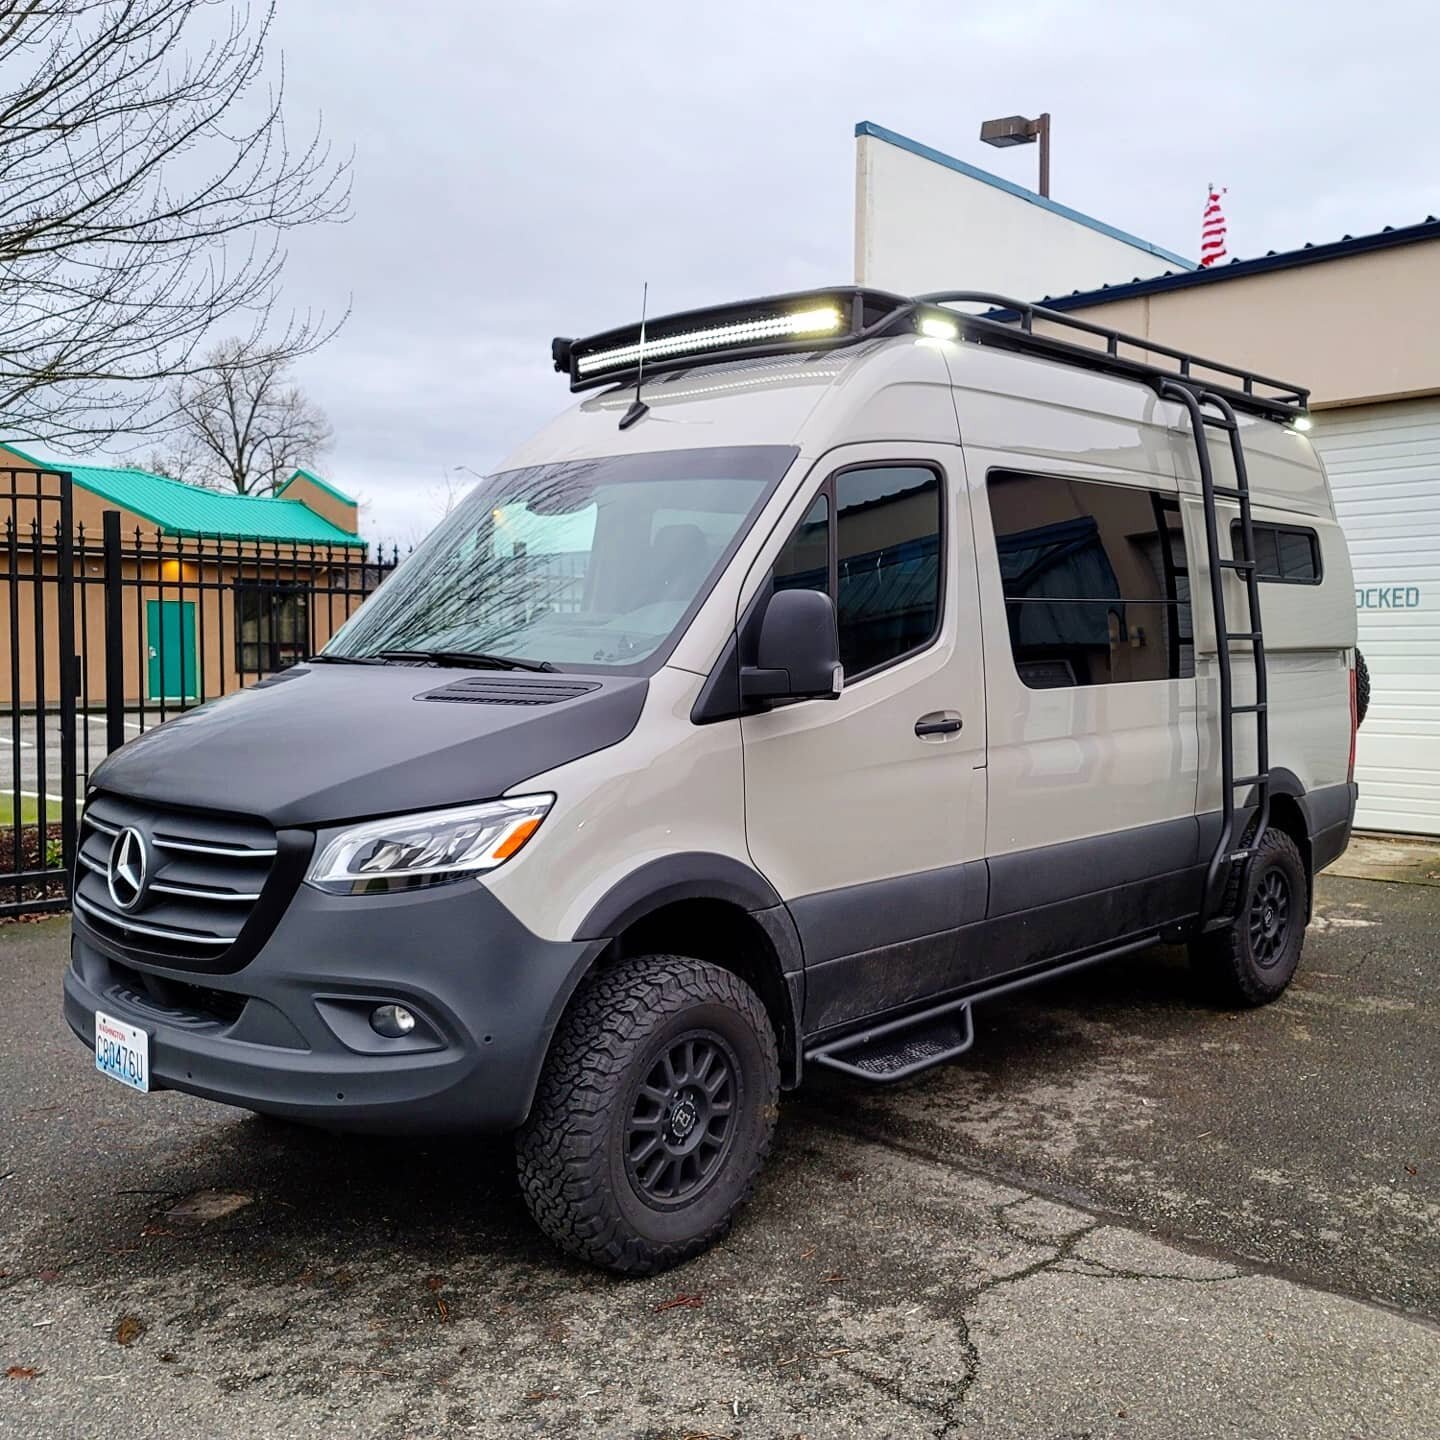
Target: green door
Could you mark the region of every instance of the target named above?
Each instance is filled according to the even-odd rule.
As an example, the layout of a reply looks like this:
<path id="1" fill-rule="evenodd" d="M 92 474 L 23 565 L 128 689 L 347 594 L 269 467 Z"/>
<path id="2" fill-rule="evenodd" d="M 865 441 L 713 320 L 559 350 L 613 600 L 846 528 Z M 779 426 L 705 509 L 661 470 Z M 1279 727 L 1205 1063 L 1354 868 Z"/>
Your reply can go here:
<path id="1" fill-rule="evenodd" d="M 198 698 L 199 682 L 196 654 L 195 602 L 149 600 L 147 604 L 148 693 L 151 700 L 179 701 Z"/>

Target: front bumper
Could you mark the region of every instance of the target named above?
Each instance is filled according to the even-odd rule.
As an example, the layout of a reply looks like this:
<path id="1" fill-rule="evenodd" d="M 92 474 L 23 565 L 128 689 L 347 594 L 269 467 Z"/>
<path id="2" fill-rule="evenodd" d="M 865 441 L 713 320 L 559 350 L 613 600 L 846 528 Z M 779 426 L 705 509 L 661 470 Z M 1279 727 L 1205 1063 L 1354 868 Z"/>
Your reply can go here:
<path id="1" fill-rule="evenodd" d="M 480 882 L 464 880 L 435 888 L 381 896 L 330 896 L 301 885 L 258 954 L 234 973 L 167 968 L 134 958 L 75 918 L 64 995 L 64 1015 L 77 1036 L 92 1046 L 96 1009 L 145 1029 L 151 1036 L 151 1083 L 260 1112 L 345 1130 L 398 1133 L 501 1132 L 519 1127 L 528 1113 L 551 1035 L 576 984 L 605 942 L 550 942 L 532 935 Z M 367 1024 L 371 1008 L 393 1000 L 421 1017 L 416 1032 L 399 1040 L 383 1040 Z"/>

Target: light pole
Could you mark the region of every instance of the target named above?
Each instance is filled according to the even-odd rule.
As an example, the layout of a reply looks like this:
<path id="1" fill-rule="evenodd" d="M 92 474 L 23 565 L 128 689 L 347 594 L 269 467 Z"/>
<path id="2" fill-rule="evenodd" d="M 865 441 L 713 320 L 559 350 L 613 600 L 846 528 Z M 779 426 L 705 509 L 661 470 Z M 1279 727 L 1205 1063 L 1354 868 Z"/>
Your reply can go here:
<path id="1" fill-rule="evenodd" d="M 979 138 L 985 143 L 1001 148 L 1032 143 L 1038 139 L 1039 147 L 1039 195 L 1048 198 L 1050 190 L 1050 113 L 1044 111 L 1035 120 L 1017 115 L 982 122 Z"/>

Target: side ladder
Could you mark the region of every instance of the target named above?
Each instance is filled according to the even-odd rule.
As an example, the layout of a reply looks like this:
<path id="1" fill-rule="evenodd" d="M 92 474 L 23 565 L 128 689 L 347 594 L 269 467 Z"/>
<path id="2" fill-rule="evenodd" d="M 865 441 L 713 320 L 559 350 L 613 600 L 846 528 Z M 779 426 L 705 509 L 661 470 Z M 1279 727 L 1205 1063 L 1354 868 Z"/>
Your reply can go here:
<path id="1" fill-rule="evenodd" d="M 1166 380 L 1159 385 L 1161 397 L 1181 403 L 1189 415 L 1196 443 L 1202 490 L 1211 603 L 1215 624 L 1219 686 L 1219 730 L 1222 777 L 1222 824 L 1206 873 L 1199 911 L 1199 930 L 1220 928 L 1233 918 L 1222 912 L 1234 865 L 1246 863 L 1254 856 L 1269 820 L 1270 800 L 1267 675 L 1248 475 L 1237 417 L 1227 399 L 1208 390 Z M 1231 644 L 1249 642 L 1255 673 L 1254 703 L 1235 705 Z M 1254 716 L 1256 768 L 1254 774 L 1235 775 L 1234 718 L 1238 715 Z M 1232 486 L 1215 484 L 1208 434 L 1212 428 L 1227 433 L 1237 482 Z M 1226 611 L 1224 577 L 1227 570 L 1244 579 L 1249 620 L 1245 630 L 1233 630 Z M 1216 497 L 1237 500 L 1239 511 L 1238 545 L 1232 545 L 1233 559 L 1221 558 Z M 1258 811 L 1248 845 L 1236 832 L 1236 791 L 1258 790 Z"/>

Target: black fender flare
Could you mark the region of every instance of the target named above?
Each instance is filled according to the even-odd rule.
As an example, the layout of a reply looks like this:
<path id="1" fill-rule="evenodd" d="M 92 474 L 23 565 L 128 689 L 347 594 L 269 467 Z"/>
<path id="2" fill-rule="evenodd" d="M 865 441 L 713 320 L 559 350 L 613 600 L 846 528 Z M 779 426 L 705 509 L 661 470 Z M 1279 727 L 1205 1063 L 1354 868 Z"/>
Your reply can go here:
<path id="1" fill-rule="evenodd" d="M 1271 770 L 1271 795 L 1284 795 L 1294 799 L 1305 820 L 1309 837 L 1313 840 L 1320 832 L 1352 820 L 1355 788 L 1353 781 L 1336 782 L 1308 790 L 1290 770 L 1280 767 Z"/>
<path id="2" fill-rule="evenodd" d="M 1304 786 L 1294 772 L 1284 767 L 1274 767 L 1269 771 L 1270 783 L 1269 787 L 1271 795 L 1283 795 L 1299 801 L 1302 812 L 1306 812 L 1305 798 L 1307 793 Z"/>
<path id="3" fill-rule="evenodd" d="M 1315 828 L 1306 789 L 1294 772 L 1285 767 L 1273 767 L 1270 771 L 1270 783 L 1269 788 L 1271 797 L 1285 797 L 1294 800 L 1305 829 L 1303 849 L 1307 848 Z"/>
<path id="4" fill-rule="evenodd" d="M 799 1083 L 802 1066 L 799 1027 L 804 1005 L 804 956 L 800 936 L 790 909 L 768 881 L 751 866 L 730 856 L 707 852 L 681 852 L 644 863 L 620 880 L 593 906 L 577 930 L 574 939 L 602 945 L 634 924 L 674 903 L 689 900 L 719 901 L 744 911 L 762 931 L 772 951 L 779 974 L 774 975 L 774 1014 L 781 1051 L 782 1081 L 788 1088 Z"/>
<path id="5" fill-rule="evenodd" d="M 1304 828 L 1304 836 L 1298 837 L 1298 846 L 1307 880 L 1307 924 L 1313 913 L 1314 897 L 1314 883 L 1313 842 L 1316 827 L 1311 805 L 1304 786 L 1294 772 L 1285 767 L 1273 767 L 1270 772 L 1270 792 L 1272 798 L 1282 796 L 1294 800 Z"/>
<path id="6" fill-rule="evenodd" d="M 1313 840 L 1318 829 L 1322 828 L 1325 818 L 1315 814 L 1317 798 L 1323 811 L 1328 786 L 1312 794 L 1289 768 L 1275 766 L 1270 773 L 1270 791 L 1272 796 L 1284 796 L 1294 800 L 1304 822 L 1307 842 Z"/>
<path id="7" fill-rule="evenodd" d="M 752 913 L 772 910 L 783 905 L 782 899 L 758 870 L 730 856 L 706 852 L 681 852 L 651 860 L 631 871 L 594 904 L 574 934 L 576 940 L 612 938 L 637 921 L 667 905 L 687 899 L 716 900 L 732 904 Z"/>

